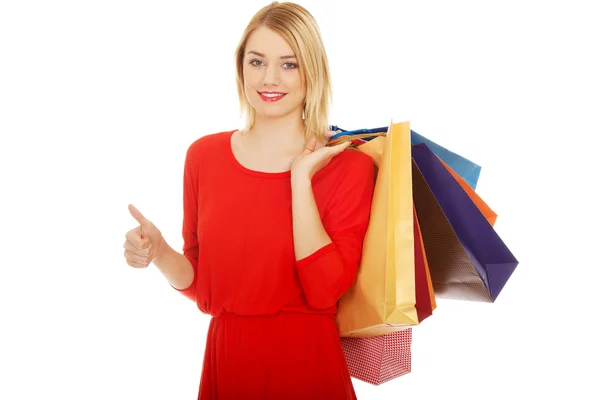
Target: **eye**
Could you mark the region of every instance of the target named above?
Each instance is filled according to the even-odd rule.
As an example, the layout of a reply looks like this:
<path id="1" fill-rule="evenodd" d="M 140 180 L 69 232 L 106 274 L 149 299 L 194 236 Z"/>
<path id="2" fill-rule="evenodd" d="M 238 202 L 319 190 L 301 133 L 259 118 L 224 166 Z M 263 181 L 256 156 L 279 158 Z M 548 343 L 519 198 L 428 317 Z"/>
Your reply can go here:
<path id="1" fill-rule="evenodd" d="M 249 62 L 250 65 L 255 66 L 257 67 L 262 65 L 262 61 L 260 60 L 254 59 Z"/>
<path id="2" fill-rule="evenodd" d="M 297 64 L 289 62 L 288 63 L 284 63 L 284 65 L 286 69 L 290 69 L 297 68 Z"/>

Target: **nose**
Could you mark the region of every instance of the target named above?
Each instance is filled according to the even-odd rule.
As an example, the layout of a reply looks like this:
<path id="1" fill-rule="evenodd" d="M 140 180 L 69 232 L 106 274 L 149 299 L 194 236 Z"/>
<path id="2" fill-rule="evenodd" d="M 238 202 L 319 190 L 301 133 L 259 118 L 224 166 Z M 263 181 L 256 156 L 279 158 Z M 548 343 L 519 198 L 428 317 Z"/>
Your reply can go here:
<path id="1" fill-rule="evenodd" d="M 267 66 L 264 70 L 263 83 L 266 86 L 275 86 L 279 84 L 279 69 L 277 65 L 276 64 L 272 64 Z"/>

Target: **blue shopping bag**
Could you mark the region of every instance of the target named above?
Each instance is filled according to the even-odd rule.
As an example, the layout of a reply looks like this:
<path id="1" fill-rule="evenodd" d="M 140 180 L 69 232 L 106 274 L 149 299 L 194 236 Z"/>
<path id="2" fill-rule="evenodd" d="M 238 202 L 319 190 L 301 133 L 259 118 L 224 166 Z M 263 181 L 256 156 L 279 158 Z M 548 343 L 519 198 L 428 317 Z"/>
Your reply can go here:
<path id="1" fill-rule="evenodd" d="M 454 152 L 449 150 L 412 130 L 411 131 L 411 144 L 425 143 L 428 147 L 460 176 L 475 190 L 481 171 L 481 166 Z M 383 127 L 371 129 L 361 129 L 349 131 L 340 128 L 334 125 L 331 130 L 337 131 L 338 130 L 343 131 L 330 138 L 333 140 L 346 135 L 356 135 L 374 133 L 383 133 L 387 132 L 388 127 Z M 370 140 L 368 138 L 364 140 Z"/>

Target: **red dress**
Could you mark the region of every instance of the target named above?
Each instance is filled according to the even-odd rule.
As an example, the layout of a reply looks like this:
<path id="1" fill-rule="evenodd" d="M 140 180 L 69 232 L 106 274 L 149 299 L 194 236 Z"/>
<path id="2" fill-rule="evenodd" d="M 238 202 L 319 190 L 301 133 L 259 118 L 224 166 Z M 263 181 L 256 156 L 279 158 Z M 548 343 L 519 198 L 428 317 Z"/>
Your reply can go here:
<path id="1" fill-rule="evenodd" d="M 345 150 L 312 178 L 313 193 L 325 228 L 332 242 L 305 258 L 296 261 L 293 241 L 290 172 L 268 173 L 247 169 L 234 158 L 230 141 L 233 130 L 203 136 L 191 144 L 186 154 L 184 180 L 183 251 L 194 267 L 194 279 L 189 288 L 178 290 L 197 304 L 201 311 L 212 316 L 207 338 L 198 399 L 239 400 L 243 399 L 280 400 L 356 399 L 335 322 L 336 302 L 354 282 L 362 250 L 362 242 L 368 225 L 374 182 L 374 169 L 372 159 L 357 151 Z"/>

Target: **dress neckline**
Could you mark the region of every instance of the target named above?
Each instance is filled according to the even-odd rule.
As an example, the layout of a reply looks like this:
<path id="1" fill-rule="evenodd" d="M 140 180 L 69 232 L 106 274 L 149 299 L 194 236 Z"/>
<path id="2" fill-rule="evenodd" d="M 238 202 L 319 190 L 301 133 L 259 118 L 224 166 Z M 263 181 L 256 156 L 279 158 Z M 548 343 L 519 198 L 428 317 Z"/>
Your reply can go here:
<path id="1" fill-rule="evenodd" d="M 237 129 L 230 131 L 227 135 L 227 150 L 228 157 L 232 163 L 237 169 L 246 174 L 257 177 L 270 178 L 286 178 L 291 176 L 291 172 L 290 170 L 278 172 L 269 172 L 250 169 L 241 164 L 233 152 L 232 141 L 232 137 L 235 132 L 240 131 Z"/>

